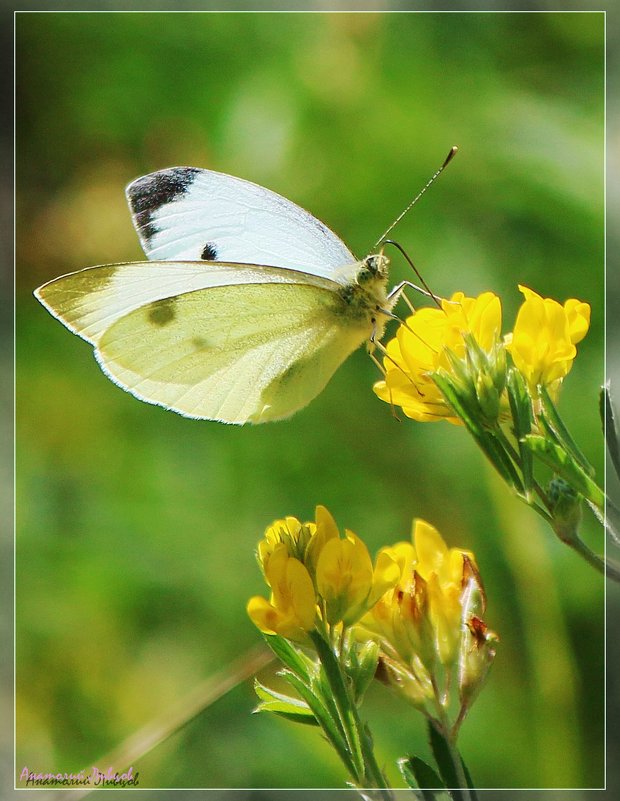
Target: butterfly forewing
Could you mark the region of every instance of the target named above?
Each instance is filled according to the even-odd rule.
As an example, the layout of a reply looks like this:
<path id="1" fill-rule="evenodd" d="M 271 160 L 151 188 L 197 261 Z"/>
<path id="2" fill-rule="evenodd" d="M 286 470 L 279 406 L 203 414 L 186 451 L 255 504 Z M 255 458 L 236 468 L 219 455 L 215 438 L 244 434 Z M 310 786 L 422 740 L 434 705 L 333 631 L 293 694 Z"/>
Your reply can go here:
<path id="1" fill-rule="evenodd" d="M 126 191 L 135 226 L 147 257 L 158 260 L 198 260 L 264 264 L 298 270 L 338 280 L 337 268 L 357 261 L 352 253 L 334 232 L 302 208 L 276 193 L 250 182 L 217 172 L 186 167 L 175 167 L 146 175 L 129 184 Z"/>
<path id="2" fill-rule="evenodd" d="M 96 355 L 106 373 L 118 384 L 139 398 L 174 410 L 186 416 L 212 419 L 230 423 L 263 422 L 287 417 L 306 404 L 321 391 L 337 367 L 368 335 L 369 331 L 357 324 L 343 324 L 336 307 L 340 302 L 336 293 L 320 286 L 293 284 L 247 284 L 213 287 L 150 303 L 125 315 L 108 329 L 99 342 Z"/>

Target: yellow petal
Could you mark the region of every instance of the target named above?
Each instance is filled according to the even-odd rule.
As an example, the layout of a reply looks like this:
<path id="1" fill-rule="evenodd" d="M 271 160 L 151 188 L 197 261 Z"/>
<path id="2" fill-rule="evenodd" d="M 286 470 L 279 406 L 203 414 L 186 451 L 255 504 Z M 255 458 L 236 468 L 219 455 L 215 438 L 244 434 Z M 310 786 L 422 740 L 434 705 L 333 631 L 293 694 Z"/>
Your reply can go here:
<path id="1" fill-rule="evenodd" d="M 339 538 L 339 530 L 332 515 L 327 508 L 321 505 L 317 505 L 315 512 L 315 516 L 317 529 L 317 534 L 321 534 L 325 541 L 332 538 Z"/>
<path id="2" fill-rule="evenodd" d="M 589 328 L 591 311 L 589 304 L 573 299 L 568 299 L 564 305 L 568 321 L 571 340 L 575 344 L 581 341 L 587 333 Z"/>
<path id="3" fill-rule="evenodd" d="M 373 572 L 372 587 L 367 599 L 367 606 L 370 607 L 374 605 L 378 599 L 399 583 L 401 571 L 397 562 L 387 553 L 384 551 L 378 554 L 375 567 Z"/>
<path id="4" fill-rule="evenodd" d="M 291 591 L 291 604 L 299 627 L 305 631 L 309 631 L 313 628 L 316 614 L 316 597 L 313 583 L 307 570 L 303 564 L 296 559 L 290 558 L 287 565 L 286 574 L 286 579 Z"/>
<path id="5" fill-rule="evenodd" d="M 435 527 L 420 519 L 414 520 L 413 535 L 414 543 L 418 561 L 416 568 L 417 572 L 427 581 L 432 572 L 437 572 L 441 566 L 448 549 L 443 539 Z"/>
<path id="6" fill-rule="evenodd" d="M 253 596 L 248 602 L 246 609 L 248 615 L 257 628 L 267 634 L 277 634 L 283 615 L 264 598 L 260 596 Z"/>
<path id="7" fill-rule="evenodd" d="M 312 571 L 315 571 L 319 556 L 326 542 L 330 540 L 339 538 L 339 531 L 333 517 L 326 507 L 318 505 L 315 511 L 316 524 L 306 550 L 305 561 Z"/>

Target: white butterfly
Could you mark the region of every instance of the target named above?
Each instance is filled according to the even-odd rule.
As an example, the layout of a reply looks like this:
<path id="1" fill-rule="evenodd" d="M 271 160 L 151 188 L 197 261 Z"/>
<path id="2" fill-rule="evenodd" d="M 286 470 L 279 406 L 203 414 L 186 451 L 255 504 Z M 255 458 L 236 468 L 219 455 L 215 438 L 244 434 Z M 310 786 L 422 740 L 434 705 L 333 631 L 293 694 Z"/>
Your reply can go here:
<path id="1" fill-rule="evenodd" d="M 130 183 L 126 191 L 135 226 L 149 261 L 92 267 L 54 279 L 34 292 L 43 305 L 70 330 L 91 343 L 101 368 L 115 383 L 140 399 L 191 417 L 240 424 L 284 419 L 309 403 L 324 387 L 339 365 L 363 342 L 380 337 L 402 287 L 387 292 L 388 260 L 381 252 L 358 261 L 341 240 L 315 217 L 285 198 L 256 184 L 217 172 L 179 166 L 152 173 Z"/>

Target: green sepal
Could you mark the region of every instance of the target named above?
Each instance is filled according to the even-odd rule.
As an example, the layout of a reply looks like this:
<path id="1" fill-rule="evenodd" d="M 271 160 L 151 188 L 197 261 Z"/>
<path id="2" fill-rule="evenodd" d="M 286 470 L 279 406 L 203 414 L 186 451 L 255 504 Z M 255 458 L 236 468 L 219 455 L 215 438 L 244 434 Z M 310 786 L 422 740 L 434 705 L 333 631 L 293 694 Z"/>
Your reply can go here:
<path id="1" fill-rule="evenodd" d="M 285 666 L 287 667 L 307 684 L 310 684 L 310 678 L 314 668 L 314 662 L 299 650 L 293 646 L 290 642 L 279 635 L 273 635 L 263 634 L 264 639 L 269 647 Z"/>
<path id="2" fill-rule="evenodd" d="M 531 433 L 533 415 L 531 401 L 527 388 L 522 376 L 517 370 L 511 369 L 508 374 L 507 389 L 513 424 L 513 432 L 517 440 L 520 455 L 521 467 L 525 491 L 528 496 L 533 487 L 533 461 L 531 452 L 525 445 L 523 441 L 524 437 Z"/>
<path id="3" fill-rule="evenodd" d="M 474 389 L 471 385 L 470 379 L 464 371 L 462 363 L 448 349 L 447 353 L 450 359 L 453 372 L 460 374 L 462 383 L 458 384 L 443 372 L 432 373 L 432 378 L 458 417 L 462 419 L 469 430 L 476 436 L 482 433 L 482 427 L 479 421 L 479 413 Z M 466 386 L 464 391 L 463 384 Z"/>
<path id="4" fill-rule="evenodd" d="M 379 645 L 373 639 L 369 640 L 360 648 L 358 643 L 352 643 L 347 652 L 347 657 L 346 670 L 352 682 L 355 701 L 359 706 L 375 675 L 377 667 L 379 655 Z"/>
<path id="5" fill-rule="evenodd" d="M 405 757 L 398 759 L 397 764 L 405 782 L 410 789 L 419 789 L 424 801 L 450 801 L 451 796 L 445 788 L 444 783 L 431 766 L 418 757 Z"/>
<path id="6" fill-rule="evenodd" d="M 564 448 L 590 477 L 594 476 L 595 471 L 575 442 L 572 437 L 561 418 L 557 409 L 547 389 L 544 385 L 540 385 L 538 388 L 544 412 L 545 423 L 551 428 L 556 438 Z"/>
<path id="7" fill-rule="evenodd" d="M 489 431 L 485 430 L 478 420 L 472 415 L 467 407 L 467 402 L 463 403 L 463 397 L 457 391 L 453 383 L 444 375 L 435 372 L 432 378 L 456 414 L 463 422 L 480 447 L 504 480 L 520 494 L 526 493 L 523 484 L 510 457 L 498 439 Z"/>
<path id="8" fill-rule="evenodd" d="M 612 403 L 609 382 L 601 388 L 599 399 L 599 409 L 604 433 L 609 454 L 617 476 L 620 481 L 620 443 L 617 423 L 614 410 Z"/>
<path id="9" fill-rule="evenodd" d="M 592 479 L 574 459 L 569 453 L 560 446 L 553 443 L 544 437 L 536 435 L 529 435 L 523 440 L 532 453 L 536 457 L 553 469 L 555 473 L 566 481 L 587 500 L 592 503 L 600 509 L 604 508 L 605 497 L 603 492 Z"/>
<path id="10" fill-rule="evenodd" d="M 292 721 L 312 725 L 319 725 L 315 716 L 305 701 L 278 692 L 263 685 L 255 679 L 254 686 L 254 690 L 261 701 L 255 709 L 254 713 L 263 712 L 272 712 Z"/>

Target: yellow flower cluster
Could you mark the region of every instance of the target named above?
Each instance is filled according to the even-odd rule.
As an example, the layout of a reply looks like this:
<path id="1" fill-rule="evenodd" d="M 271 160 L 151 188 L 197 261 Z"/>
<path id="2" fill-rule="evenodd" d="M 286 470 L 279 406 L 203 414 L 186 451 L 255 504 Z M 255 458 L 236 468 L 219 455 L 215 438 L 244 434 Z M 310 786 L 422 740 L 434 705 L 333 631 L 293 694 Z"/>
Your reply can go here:
<path id="1" fill-rule="evenodd" d="M 590 306 L 572 298 L 562 305 L 551 299 L 544 299 L 526 287 L 519 287 L 526 298 L 518 313 L 513 333 L 501 340 L 502 311 L 500 299 L 490 291 L 471 299 L 460 292 L 441 302 L 441 308 L 423 308 L 407 319 L 399 328 L 395 337 L 387 343 L 383 362 L 385 378 L 375 384 L 374 390 L 382 400 L 401 407 L 408 417 L 424 422 L 444 420 L 454 423 L 461 422 L 432 377 L 443 374 L 462 381 L 464 377 L 469 379 L 484 410 L 490 388 L 502 391 L 505 374 L 505 351 L 509 352 L 516 368 L 523 376 L 533 397 L 537 398 L 540 384 L 555 392 L 571 368 L 576 352 L 575 345 L 587 334 L 590 318 Z M 480 368 L 480 354 L 485 356 L 484 367 Z"/>
<path id="2" fill-rule="evenodd" d="M 358 620 L 386 590 L 398 581 L 399 571 L 396 563 L 388 554 L 380 554 L 374 567 L 365 544 L 353 533 L 347 530 L 342 538 L 332 515 L 324 506 L 317 506 L 315 521 L 303 523 L 292 517 L 276 521 L 268 527 L 258 549 L 258 558 L 271 593 L 270 601 L 258 595 L 250 599 L 247 606 L 248 615 L 261 631 L 300 641 L 305 640 L 305 634 L 317 626 L 350 625 Z"/>
<path id="3" fill-rule="evenodd" d="M 379 551 L 374 567 L 365 544 L 349 530 L 342 536 L 326 507 L 317 506 L 315 521 L 303 523 L 291 516 L 269 525 L 258 547 L 259 561 L 271 593 L 270 601 L 258 595 L 250 599 L 246 611 L 259 630 L 300 642 L 309 642 L 308 632 L 316 630 L 323 636 L 348 629 L 353 642 L 378 644 L 383 677 L 415 704 L 436 713 L 436 704 L 449 705 L 451 675 L 457 672 L 460 703 L 467 705 L 480 687 L 494 656 L 495 635 L 487 629 L 481 617 L 486 601 L 472 552 L 447 546 L 436 528 L 422 520 L 414 520 L 412 542 L 400 542 Z"/>

